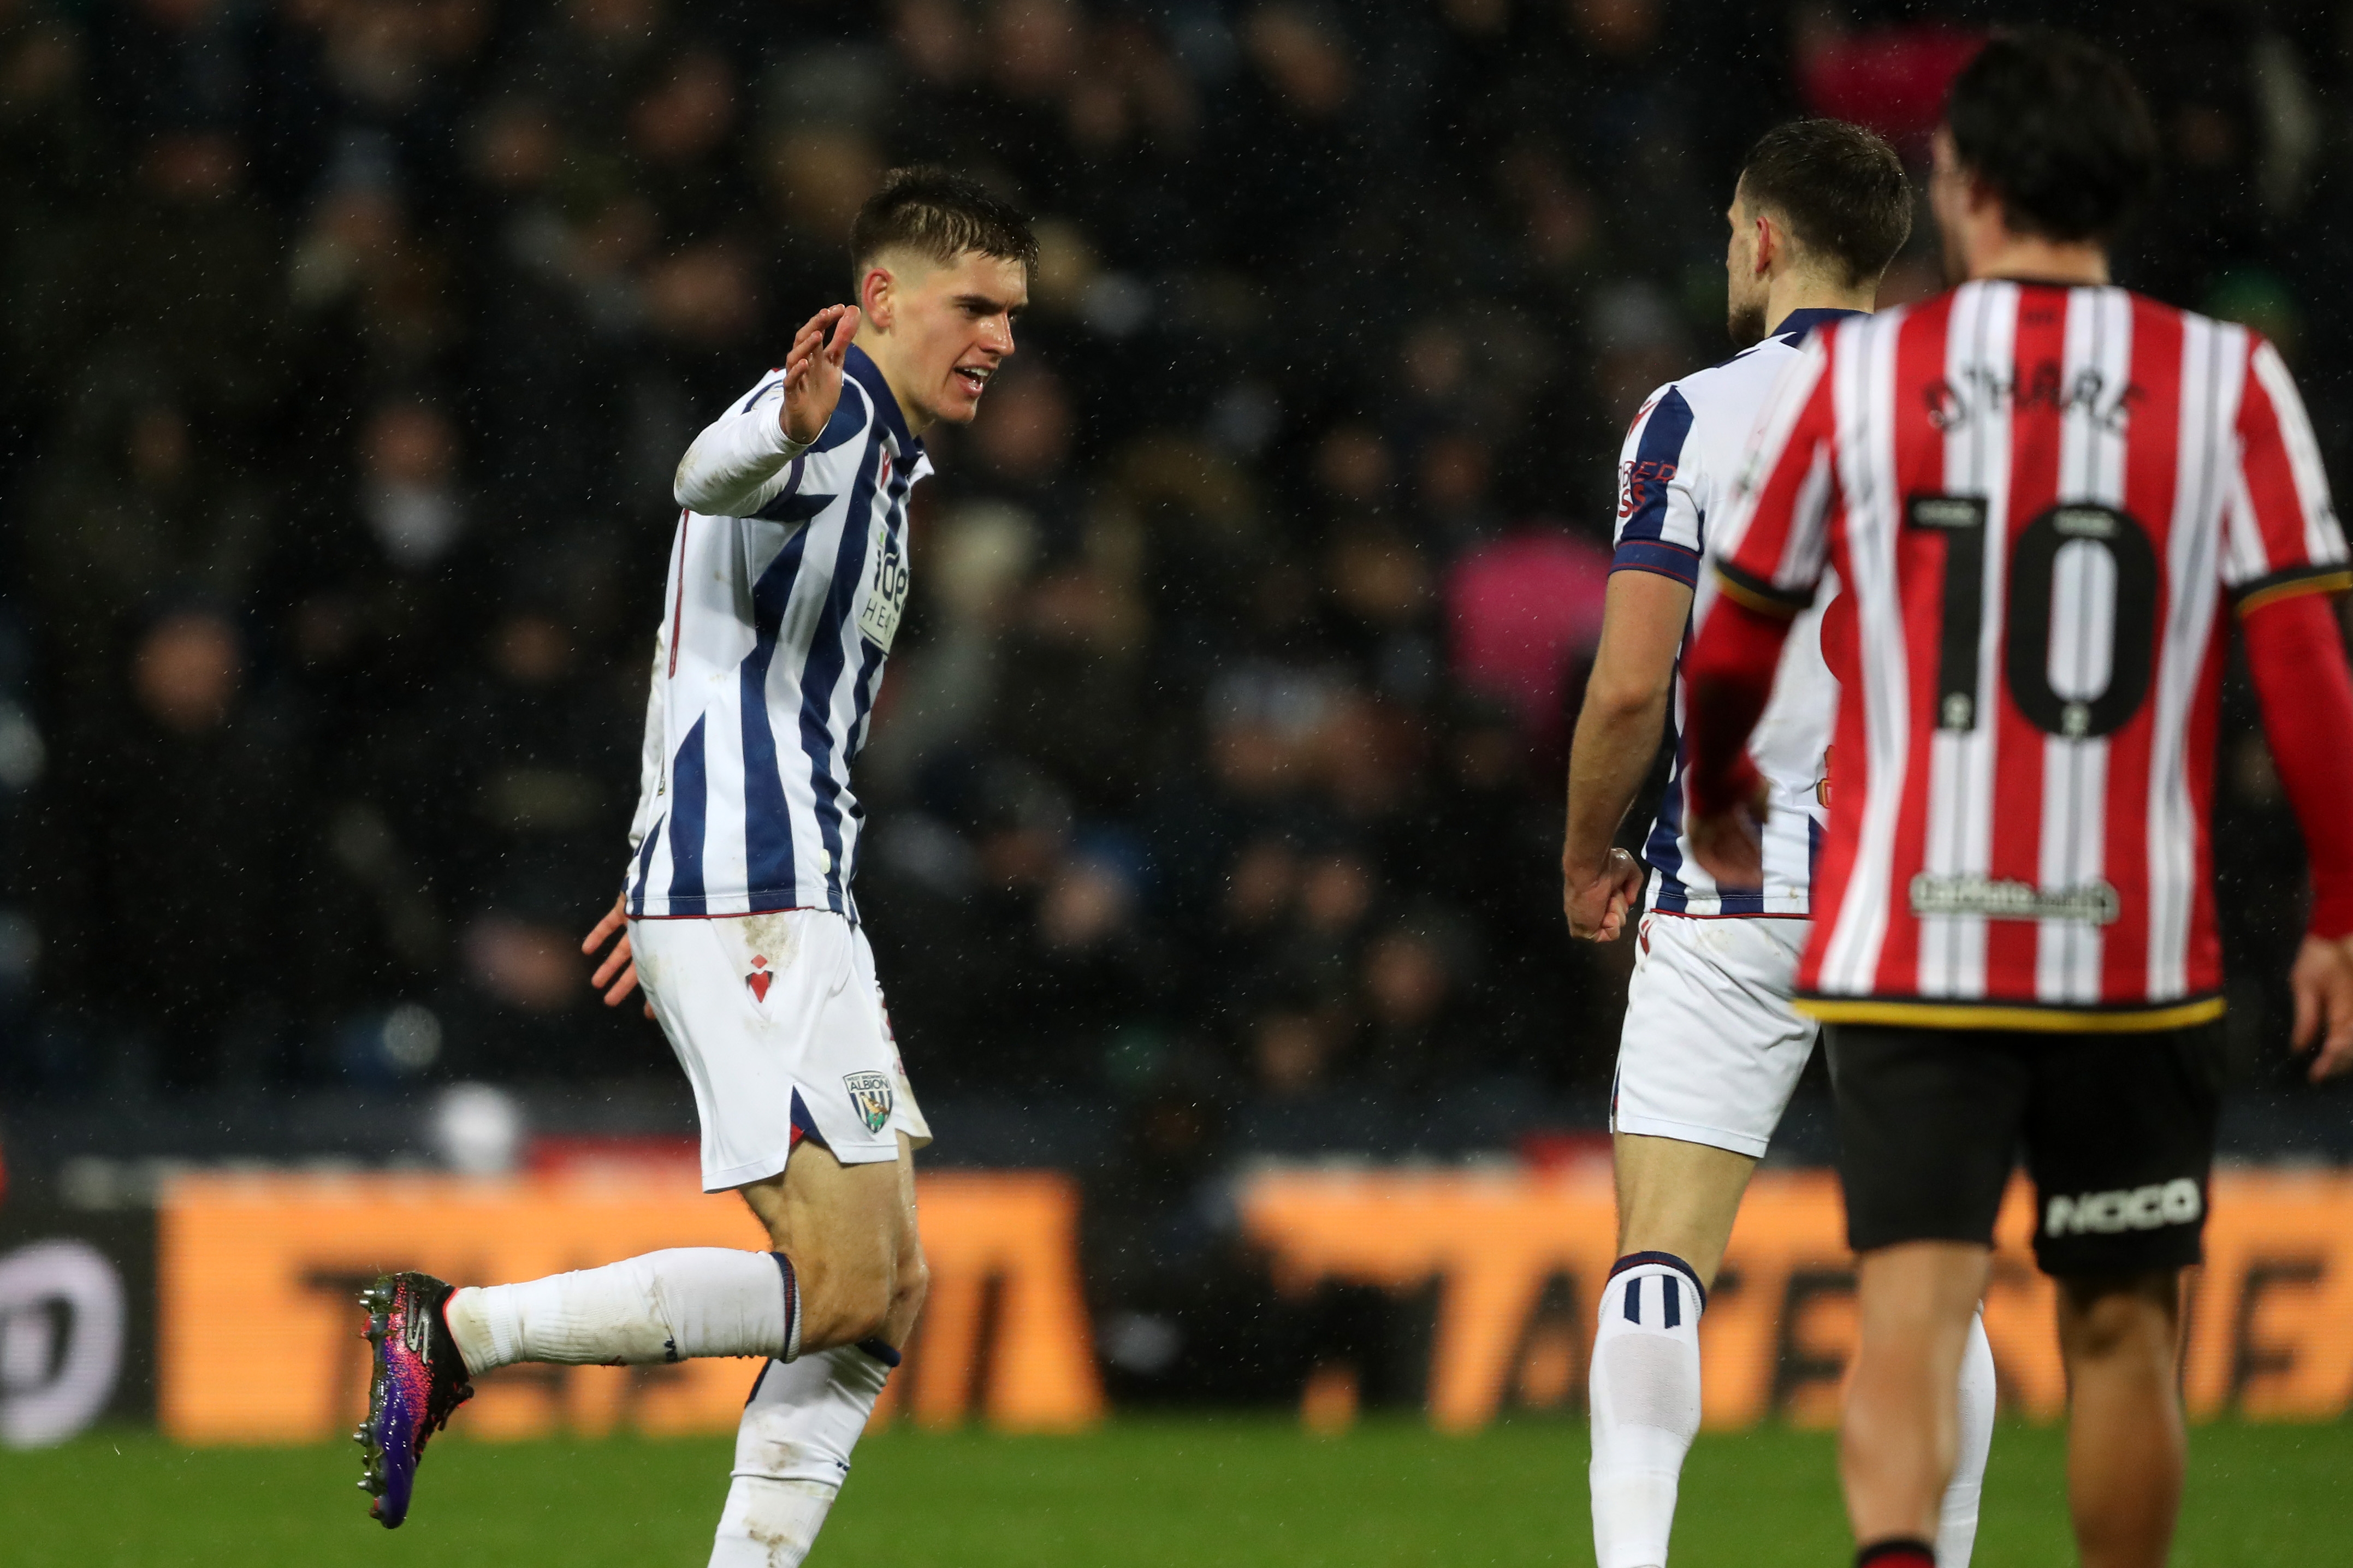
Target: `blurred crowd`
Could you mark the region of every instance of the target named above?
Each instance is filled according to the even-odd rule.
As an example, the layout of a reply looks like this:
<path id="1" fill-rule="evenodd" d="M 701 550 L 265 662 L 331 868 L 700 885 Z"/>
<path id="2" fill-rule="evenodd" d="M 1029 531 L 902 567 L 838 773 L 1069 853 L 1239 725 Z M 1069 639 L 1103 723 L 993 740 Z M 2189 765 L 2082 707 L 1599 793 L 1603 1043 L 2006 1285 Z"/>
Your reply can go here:
<path id="1" fill-rule="evenodd" d="M 1626 954 L 1567 942 L 1556 876 L 1563 753 L 1606 583 L 1618 434 L 1651 385 L 1723 356 L 1723 207 L 1745 146 L 1779 117 L 1813 109 L 1877 124 L 1917 160 L 1979 7 L 1664 0 L 0 0 L 5 574 L 0 575 L 0 1088 L 14 1095 L 137 1095 L 212 1086 L 629 1079 L 674 1073 L 650 1024 L 595 1005 L 576 944 L 618 886 L 679 453 L 818 306 L 848 297 L 848 221 L 885 167 L 926 159 L 972 171 L 1039 215 L 1042 256 L 1018 353 L 972 428 L 936 436 L 937 479 L 916 493 L 913 603 L 859 783 L 875 828 L 860 895 L 914 1081 L 932 1095 L 1124 1098 L 1172 1160 L 1226 1125 L 1253 1145 L 1396 1146 L 1417 1108 L 1543 1104 L 1607 1086 Z M 2272 332 L 2298 370 L 2339 479 L 2353 472 L 2351 5 L 2241 0 L 2160 7 L 2039 5 L 2125 50 L 2160 107 L 2168 181 L 2124 260 L 2126 281 Z M 2259 966 L 2296 927 L 2301 864 L 2266 759 L 2238 717 L 2222 781 L 2236 957 Z M 1926 213 L 1889 296 L 1938 285 Z M 2245 1028 L 2277 1021 L 2250 968 Z"/>

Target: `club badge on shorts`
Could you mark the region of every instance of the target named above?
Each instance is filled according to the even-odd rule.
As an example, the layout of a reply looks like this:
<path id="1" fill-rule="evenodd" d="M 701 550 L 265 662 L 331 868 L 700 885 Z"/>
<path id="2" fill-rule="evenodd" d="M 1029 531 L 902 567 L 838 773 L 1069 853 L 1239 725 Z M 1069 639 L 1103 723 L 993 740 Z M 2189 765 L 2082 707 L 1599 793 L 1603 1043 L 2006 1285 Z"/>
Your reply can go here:
<path id="1" fill-rule="evenodd" d="M 751 971 L 744 977 L 756 1003 L 763 1003 L 775 977 L 768 970 L 768 963 L 765 956 L 755 954 L 751 961 Z"/>
<path id="2" fill-rule="evenodd" d="M 871 1133 L 881 1134 L 888 1124 L 892 1114 L 894 1094 L 890 1076 L 875 1071 L 860 1071 L 845 1075 L 844 1081 L 853 1108 Z"/>

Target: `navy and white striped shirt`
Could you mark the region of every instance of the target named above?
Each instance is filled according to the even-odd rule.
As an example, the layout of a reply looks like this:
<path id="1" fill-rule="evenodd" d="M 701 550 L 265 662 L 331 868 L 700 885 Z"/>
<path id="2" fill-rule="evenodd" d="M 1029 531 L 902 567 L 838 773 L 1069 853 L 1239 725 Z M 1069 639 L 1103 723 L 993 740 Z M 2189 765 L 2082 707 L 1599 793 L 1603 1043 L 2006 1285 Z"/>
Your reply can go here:
<path id="1" fill-rule="evenodd" d="M 864 816 L 850 785 L 850 765 L 862 746 L 908 590 L 906 504 L 911 487 L 932 468 L 874 362 L 852 344 L 836 413 L 815 444 L 801 451 L 779 429 L 784 374 L 775 370 L 697 437 L 678 469 L 675 496 L 681 507 L 656 653 L 625 899 L 632 918 L 715 916 L 817 907 L 857 919 L 851 893 Z"/>
<path id="2" fill-rule="evenodd" d="M 1621 451 L 1614 570 L 1641 570 L 1671 577 L 1695 589 L 1685 649 L 1715 603 L 1715 579 L 1699 567 L 1728 542 L 1709 537 L 1709 513 L 1728 509 L 1760 414 L 1813 326 L 1854 312 L 1809 308 L 1793 311 L 1762 342 L 1730 360 L 1658 388 L 1637 415 Z M 1664 912 L 1693 915 L 1803 915 L 1809 912 L 1810 876 L 1826 812 L 1818 799 L 1838 689 L 1820 657 L 1819 621 L 1833 588 L 1800 617 L 1787 643 L 1770 705 L 1751 738 L 1749 752 L 1771 787 L 1771 808 L 1763 836 L 1764 884 L 1759 890 L 1722 892 L 1693 856 L 1684 824 L 1683 694 L 1679 662 L 1672 713 L 1676 742 L 1672 771 L 1643 851 L 1652 874 L 1648 907 Z"/>

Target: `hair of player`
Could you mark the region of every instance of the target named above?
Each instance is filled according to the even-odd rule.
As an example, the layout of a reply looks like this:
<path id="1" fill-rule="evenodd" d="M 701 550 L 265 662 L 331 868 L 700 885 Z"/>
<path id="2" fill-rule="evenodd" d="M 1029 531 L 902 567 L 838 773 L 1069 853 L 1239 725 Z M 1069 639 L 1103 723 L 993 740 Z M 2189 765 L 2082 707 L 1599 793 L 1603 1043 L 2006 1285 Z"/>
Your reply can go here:
<path id="1" fill-rule="evenodd" d="M 879 189 L 862 205 L 851 227 L 850 248 L 855 287 L 871 263 L 887 250 L 911 250 L 945 264 L 971 251 L 997 258 L 1018 261 L 1033 274 L 1039 259 L 1039 245 L 1027 215 L 994 195 L 971 178 L 937 166 L 921 165 L 893 169 L 885 174 Z"/>
<path id="2" fill-rule="evenodd" d="M 1913 196 L 1901 158 L 1884 139 L 1862 126 L 1822 117 L 1790 121 L 1767 132 L 1752 148 L 1740 174 L 1739 189 L 1749 208 L 1780 215 L 1801 250 L 1843 272 L 1842 285 L 1852 288 L 1878 281 L 1912 232 Z"/>
<path id="3" fill-rule="evenodd" d="M 2061 242 L 2110 241 L 2134 216 L 2154 189 L 2158 154 L 2158 135 L 2139 89 L 2120 60 L 2086 40 L 2055 29 L 2037 26 L 1998 32 L 1955 79 L 1945 116 L 1960 164 L 1998 194 L 2011 230 Z"/>

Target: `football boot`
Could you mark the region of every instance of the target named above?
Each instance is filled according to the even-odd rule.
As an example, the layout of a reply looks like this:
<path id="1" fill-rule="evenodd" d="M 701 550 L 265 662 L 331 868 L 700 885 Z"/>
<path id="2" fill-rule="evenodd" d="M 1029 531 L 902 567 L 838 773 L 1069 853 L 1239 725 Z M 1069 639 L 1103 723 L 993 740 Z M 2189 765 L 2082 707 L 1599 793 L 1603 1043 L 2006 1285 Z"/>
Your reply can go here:
<path id="1" fill-rule="evenodd" d="M 358 1297 L 369 1318 L 364 1335 L 373 1346 L 369 1407 L 365 1424 L 353 1434 L 364 1451 L 362 1488 L 373 1495 L 370 1515 L 388 1529 L 399 1527 L 407 1514 L 417 1468 L 428 1439 L 473 1393 L 462 1358 L 446 1324 L 443 1309 L 454 1288 L 427 1274 L 404 1271 L 382 1276 Z"/>

